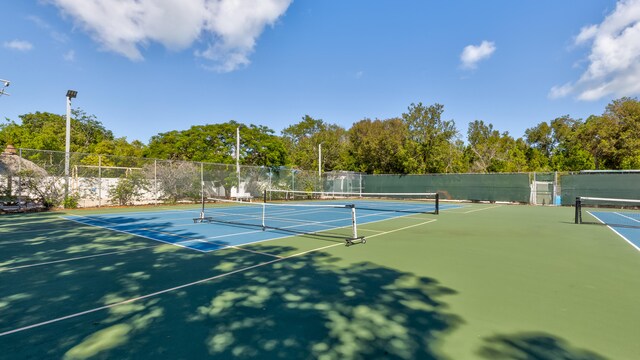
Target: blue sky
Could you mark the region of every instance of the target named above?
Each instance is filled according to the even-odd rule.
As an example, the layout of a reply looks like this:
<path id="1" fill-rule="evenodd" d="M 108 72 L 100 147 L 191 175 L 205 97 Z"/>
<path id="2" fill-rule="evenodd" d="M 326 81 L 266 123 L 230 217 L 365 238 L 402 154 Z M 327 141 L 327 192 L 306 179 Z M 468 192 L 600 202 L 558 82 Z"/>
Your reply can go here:
<path id="1" fill-rule="evenodd" d="M 498 0 L 488 1 L 466 0 L 435 1 L 419 0 L 244 0 L 137 0 L 25 0 L 1 2 L 2 25 L 0 32 L 0 78 L 12 81 L 5 90 L 12 95 L 0 97 L 0 117 L 18 121 L 18 115 L 39 111 L 64 114 L 67 89 L 79 91 L 72 104 L 95 116 L 116 135 L 146 142 L 155 134 L 194 125 L 235 120 L 242 123 L 264 125 L 278 132 L 307 115 L 346 127 L 364 118 L 381 119 L 400 116 L 411 103 L 444 104 L 444 119 L 453 119 L 464 140 L 470 121 L 482 120 L 519 138 L 525 129 L 566 114 L 578 118 L 601 114 L 609 102 L 622 96 L 637 97 L 640 93 L 640 0 Z"/>

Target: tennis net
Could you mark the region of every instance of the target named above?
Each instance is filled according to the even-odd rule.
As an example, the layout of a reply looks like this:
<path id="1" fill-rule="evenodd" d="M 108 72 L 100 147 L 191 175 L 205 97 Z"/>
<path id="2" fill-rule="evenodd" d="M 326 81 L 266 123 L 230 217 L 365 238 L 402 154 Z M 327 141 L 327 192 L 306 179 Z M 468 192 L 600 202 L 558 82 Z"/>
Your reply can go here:
<path id="1" fill-rule="evenodd" d="M 577 197 L 575 205 L 575 224 L 590 223 L 596 223 L 621 227 L 640 227 L 640 199 L 623 199 L 611 198 L 589 197 Z"/>
<path id="2" fill-rule="evenodd" d="M 265 202 L 317 203 L 334 204 L 353 204 L 358 210 L 375 211 L 390 211 L 395 212 L 439 214 L 440 206 L 438 193 L 375 193 L 353 192 L 319 192 L 269 189 L 265 191 Z"/>
<path id="3" fill-rule="evenodd" d="M 208 199 L 206 206 L 204 202 L 199 218 L 193 218 L 194 223 L 223 223 L 243 227 L 258 227 L 264 231 L 271 230 L 302 235 L 310 235 L 322 237 L 337 238 L 344 240 L 347 246 L 357 243 L 366 243 L 366 239 L 362 236 L 358 236 L 356 209 L 353 204 L 278 204 L 237 201 L 222 199 Z"/>

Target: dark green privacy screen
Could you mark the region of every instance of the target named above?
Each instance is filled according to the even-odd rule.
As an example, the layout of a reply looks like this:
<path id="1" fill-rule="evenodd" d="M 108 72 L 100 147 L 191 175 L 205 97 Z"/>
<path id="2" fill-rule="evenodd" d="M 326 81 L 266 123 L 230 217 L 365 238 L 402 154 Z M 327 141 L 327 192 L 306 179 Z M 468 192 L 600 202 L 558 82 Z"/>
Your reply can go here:
<path id="1" fill-rule="evenodd" d="M 518 174 L 440 174 L 418 175 L 363 175 L 363 192 L 373 192 L 377 193 L 386 192 L 439 192 L 444 199 L 482 201 L 503 201 L 528 203 L 530 198 L 529 173 L 520 173 Z"/>
<path id="2" fill-rule="evenodd" d="M 572 205 L 575 201 L 576 197 L 596 197 L 611 198 L 634 199 L 640 199 L 640 173 L 636 172 L 628 172 L 612 173 L 608 172 L 606 173 L 589 173 L 569 174 L 561 177 L 561 183 L 562 205 Z"/>

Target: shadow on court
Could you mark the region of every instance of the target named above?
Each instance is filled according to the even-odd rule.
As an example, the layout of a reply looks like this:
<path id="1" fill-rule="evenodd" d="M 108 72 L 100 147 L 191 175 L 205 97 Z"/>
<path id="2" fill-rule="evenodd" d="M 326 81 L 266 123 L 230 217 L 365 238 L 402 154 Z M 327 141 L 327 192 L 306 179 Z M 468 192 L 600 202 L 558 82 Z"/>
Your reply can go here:
<path id="1" fill-rule="evenodd" d="M 485 344 L 478 354 L 483 358 L 498 360 L 595 360 L 605 360 L 606 358 L 593 352 L 586 350 L 577 348 L 571 345 L 565 340 L 546 333 L 520 333 L 511 335 L 498 335 L 484 339 Z"/>
<path id="2" fill-rule="evenodd" d="M 346 268 L 337 265 L 338 260 L 322 251 L 265 265 L 190 287 L 0 337 L 2 347 L 19 358 L 40 357 L 75 359 L 102 358 L 134 359 L 151 358 L 203 358 L 209 356 L 220 358 L 313 358 L 339 359 L 352 358 L 440 359 L 436 349 L 442 337 L 462 323 L 462 319 L 448 312 L 444 298 L 456 292 L 430 279 L 363 262 Z M 83 299 L 95 297 L 103 304 L 204 278 L 272 260 L 247 252 L 230 251 L 222 257 L 221 252 L 184 258 L 175 252 L 127 255 L 126 263 L 106 272 L 106 277 L 100 278 L 100 264 L 74 265 L 74 272 L 95 279 L 88 282 L 71 281 L 64 287 L 73 294 L 66 295 L 42 284 L 21 294 L 30 300 L 22 304 L 9 302 L 4 306 L 9 313 L 18 312 L 3 328 L 22 326 L 90 309 L 92 303 Z M 282 251 L 274 246 L 262 245 L 260 251 Z M 48 276 L 58 277 L 63 268 L 58 268 Z M 135 266 L 145 260 L 146 270 Z"/>

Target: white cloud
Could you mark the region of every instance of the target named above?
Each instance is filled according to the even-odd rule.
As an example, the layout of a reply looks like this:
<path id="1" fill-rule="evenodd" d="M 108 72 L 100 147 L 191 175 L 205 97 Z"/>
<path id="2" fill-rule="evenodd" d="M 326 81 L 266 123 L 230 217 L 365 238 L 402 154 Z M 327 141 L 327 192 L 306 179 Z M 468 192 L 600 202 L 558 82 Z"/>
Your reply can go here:
<path id="1" fill-rule="evenodd" d="M 575 45 L 587 45 L 591 47 L 588 59 L 588 67 L 577 81 L 559 87 L 555 86 L 550 90 L 549 97 L 554 98 L 567 96 L 574 93 L 578 99 L 588 101 L 601 99 L 608 96 L 634 96 L 640 94 L 640 0 L 619 0 L 614 11 L 605 17 L 601 24 L 583 27 L 575 40 Z M 568 91 L 557 91 L 558 88 L 564 88 Z"/>
<path id="2" fill-rule="evenodd" d="M 88 32 L 106 50 L 121 54 L 132 60 L 143 60 L 141 49 L 153 42 L 161 44 L 170 50 L 184 50 L 200 39 L 205 42 L 204 48 L 197 50 L 195 54 L 212 61 L 216 70 L 224 72 L 232 71 L 241 66 L 249 64 L 249 55 L 253 52 L 257 39 L 267 25 L 273 25 L 286 11 L 292 0 L 155 0 L 48 0 L 62 10 L 64 14 L 72 18 L 77 26 Z"/>
<path id="3" fill-rule="evenodd" d="M 21 40 L 11 40 L 13 41 L 4 42 L 4 47 L 10 49 L 24 52 L 29 51 L 33 49 L 33 45 L 30 42 Z"/>
<path id="4" fill-rule="evenodd" d="M 71 62 L 75 61 L 75 52 L 74 50 L 70 50 L 63 55 L 63 59 L 66 61 Z"/>
<path id="5" fill-rule="evenodd" d="M 469 45 L 464 48 L 462 53 L 460 57 L 462 63 L 462 67 L 466 69 L 475 69 L 479 61 L 489 58 L 495 51 L 496 47 L 494 42 L 484 41 L 479 45 Z"/>
<path id="6" fill-rule="evenodd" d="M 49 34 L 56 42 L 65 43 L 68 41 L 68 37 L 64 34 L 57 31 L 48 23 L 37 16 L 28 16 L 27 19 L 33 22 L 36 26 L 49 32 Z"/>

